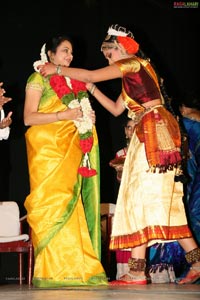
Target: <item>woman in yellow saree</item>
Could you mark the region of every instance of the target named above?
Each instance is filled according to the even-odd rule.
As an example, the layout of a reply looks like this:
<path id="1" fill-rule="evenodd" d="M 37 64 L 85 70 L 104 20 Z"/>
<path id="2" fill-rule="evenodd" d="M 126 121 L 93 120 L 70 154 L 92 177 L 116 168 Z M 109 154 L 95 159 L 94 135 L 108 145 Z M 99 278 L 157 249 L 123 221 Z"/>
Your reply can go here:
<path id="1" fill-rule="evenodd" d="M 99 155 L 98 140 L 94 124 L 95 116 L 87 98 L 87 93 L 83 91 L 84 87 L 81 82 L 73 82 L 61 76 L 50 76 L 46 79 L 38 72 L 34 72 L 28 79 L 26 87 L 26 94 L 24 110 L 24 123 L 29 127 L 25 134 L 30 182 L 30 193 L 27 197 L 24 204 L 27 211 L 28 221 L 32 229 L 32 236 L 35 260 L 33 280 L 33 285 L 37 287 L 56 287 L 82 285 L 107 285 L 107 278 L 101 263 L 100 210 L 99 173 Z M 69 66 L 72 60 L 72 43 L 68 37 L 62 36 L 48 41 L 41 50 L 41 62 L 47 61 L 47 57 L 57 65 Z M 37 61 L 33 66 L 37 70 Z"/>

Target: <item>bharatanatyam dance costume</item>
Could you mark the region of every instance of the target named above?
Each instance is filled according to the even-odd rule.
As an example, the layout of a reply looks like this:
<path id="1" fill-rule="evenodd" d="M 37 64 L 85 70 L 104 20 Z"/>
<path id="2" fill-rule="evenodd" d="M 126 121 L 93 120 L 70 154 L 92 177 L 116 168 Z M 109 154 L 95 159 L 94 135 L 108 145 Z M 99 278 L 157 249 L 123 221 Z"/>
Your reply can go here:
<path id="1" fill-rule="evenodd" d="M 115 62 L 123 74 L 122 81 L 122 96 L 125 108 L 128 109 L 128 115 L 135 123 L 135 129 L 126 155 L 113 222 L 110 246 L 111 250 L 134 248 L 145 243 L 149 246 L 159 243 L 168 242 L 179 239 L 192 237 L 187 221 L 183 201 L 183 185 L 179 178 L 182 174 L 181 165 L 181 137 L 179 125 L 177 121 L 171 113 L 166 109 L 160 89 L 156 74 L 149 61 L 138 56 L 134 55 L 132 57 L 123 59 Z M 118 25 L 109 27 L 108 33 L 102 45 L 102 49 L 118 43 L 122 44 L 129 54 L 132 49 L 136 52 L 137 44 L 130 31 L 122 30 Z M 134 271 L 145 270 L 146 265 L 146 261 L 142 259 L 129 258 L 129 268 Z M 200 260 L 200 249 L 197 248 L 186 254 L 187 261 L 192 263 Z"/>

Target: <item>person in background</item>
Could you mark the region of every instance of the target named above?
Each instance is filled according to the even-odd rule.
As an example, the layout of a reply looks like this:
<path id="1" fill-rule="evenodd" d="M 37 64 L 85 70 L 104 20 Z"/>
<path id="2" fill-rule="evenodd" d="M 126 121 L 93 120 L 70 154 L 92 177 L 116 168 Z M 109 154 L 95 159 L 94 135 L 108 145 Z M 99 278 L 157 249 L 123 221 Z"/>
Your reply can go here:
<path id="1" fill-rule="evenodd" d="M 128 118 L 125 121 L 124 127 L 124 131 L 126 144 L 122 149 L 118 150 L 116 154 L 114 159 L 111 160 L 109 164 L 110 166 L 115 168 L 116 172 L 117 179 L 120 183 L 123 169 L 124 161 L 127 153 L 131 138 L 133 134 L 135 125 L 132 119 Z"/>
<path id="2" fill-rule="evenodd" d="M 120 116 L 127 108 L 128 116 L 135 122 L 135 128 L 125 160 L 114 216 L 110 244 L 110 250 L 131 249 L 131 256 L 128 262 L 129 271 L 118 280 L 114 281 L 113 284 L 147 284 L 146 269 L 146 255 L 147 247 L 159 242 L 168 242 L 176 239 L 186 252 L 186 258 L 191 267 L 185 278 L 178 281 L 179 284 L 192 283 L 200 279 L 200 249 L 195 241 L 189 228 L 183 202 L 183 184 L 181 180 L 182 171 L 181 166 L 182 159 L 181 154 L 181 135 L 179 125 L 176 119 L 165 107 L 156 74 L 148 59 L 140 58 L 139 45 L 135 40 L 131 31 L 115 23 L 109 27 L 107 36 L 100 47 L 110 66 L 94 70 L 61 67 L 54 64 L 40 65 L 40 73 L 45 76 L 56 73 L 87 82 L 87 88 L 103 107 L 115 116 Z M 117 78 L 122 78 L 122 91 L 116 102 L 106 96 L 93 83 Z"/>
<path id="3" fill-rule="evenodd" d="M 0 184 L 1 198 L 4 199 L 8 199 L 9 195 L 9 187 L 10 169 L 9 148 L 10 124 L 11 125 L 12 123 L 12 116 L 13 112 L 9 110 L 8 114 L 5 114 L 4 107 L 4 105 L 12 100 L 11 96 L 10 98 L 5 96 L 6 91 L 3 87 L 3 82 L 0 82 L 0 140 L 1 144 L 0 147 L 1 151 L 0 162 L 1 171 L 0 176 Z"/>
<path id="4" fill-rule="evenodd" d="M 3 86 L 3 82 L 0 82 L 0 140 L 7 140 L 9 136 L 10 132 L 10 126 L 12 122 L 11 115 L 12 117 L 12 112 L 10 111 L 5 117 L 5 111 L 4 113 L 3 105 L 12 100 L 12 98 L 10 97 L 6 97 L 4 96 L 5 92 L 6 92 L 2 86 Z"/>
<path id="5" fill-rule="evenodd" d="M 90 104 L 86 87 L 84 83 L 76 80 L 71 80 L 63 76 L 55 75 L 44 78 L 37 70 L 37 65 L 49 61 L 61 66 L 69 66 L 73 58 L 73 46 L 70 38 L 66 36 L 55 36 L 48 40 L 41 49 L 41 60 L 34 63 L 35 72 L 30 75 L 27 81 L 26 88 L 24 111 L 24 122 L 27 127 L 25 136 L 27 151 L 30 186 L 30 194 L 26 197 L 24 205 L 27 211 L 27 219 L 32 231 L 32 238 L 34 249 L 34 264 L 33 285 L 37 287 L 55 287 L 84 285 L 107 285 L 107 280 L 105 272 L 100 261 L 101 253 L 100 208 L 99 163 L 99 152 L 98 139 L 95 127 L 95 114 Z"/>
<path id="6" fill-rule="evenodd" d="M 121 178 L 125 159 L 131 139 L 132 136 L 134 131 L 135 124 L 133 120 L 129 118 L 127 118 L 124 123 L 123 129 L 124 128 L 125 139 L 126 145 L 121 149 L 116 152 L 115 158 L 110 161 L 109 164 L 112 167 L 116 170 L 116 177 L 119 183 L 121 182 Z M 128 269 L 128 259 L 130 258 L 131 254 L 131 249 L 125 249 L 123 250 L 116 250 L 116 258 L 117 268 L 116 279 L 119 279 L 122 275 L 127 273 Z"/>
<path id="7" fill-rule="evenodd" d="M 188 138 L 188 144 L 189 156 L 187 162 L 187 170 L 189 178 L 186 188 L 185 206 L 188 218 L 189 225 L 195 239 L 198 245 L 200 246 L 200 102 L 199 91 L 189 91 L 184 93 L 183 97 L 180 98 L 179 103 L 179 110 L 181 114 L 181 119 L 187 134 Z"/>

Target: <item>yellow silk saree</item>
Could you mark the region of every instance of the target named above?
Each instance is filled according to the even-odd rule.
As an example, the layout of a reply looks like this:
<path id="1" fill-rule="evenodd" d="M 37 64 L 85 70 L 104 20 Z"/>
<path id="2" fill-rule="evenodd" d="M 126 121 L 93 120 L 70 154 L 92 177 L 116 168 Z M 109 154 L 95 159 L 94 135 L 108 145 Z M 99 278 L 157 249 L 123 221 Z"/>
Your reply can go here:
<path id="1" fill-rule="evenodd" d="M 51 287 L 85 285 L 106 285 L 107 281 L 105 273 L 100 261 L 101 255 L 100 216 L 99 161 L 99 155 L 98 140 L 95 128 L 93 126 L 93 136 L 94 140 L 92 148 L 89 155 L 90 161 L 93 167 L 97 171 L 97 175 L 86 178 L 78 174 L 78 168 L 80 167 L 83 155 L 80 146 L 80 141 L 79 134 L 72 120 L 66 120 L 42 125 L 36 125 L 29 127 L 25 134 L 27 151 L 30 185 L 30 193 L 27 197 L 24 204 L 27 211 L 28 221 L 32 229 L 32 235 L 35 260 L 33 280 L 33 285 L 39 287 Z M 42 91 L 42 95 L 38 111 L 42 113 L 56 112 L 65 110 L 66 106 L 62 103 L 49 84 L 49 80 L 44 78 L 38 73 L 33 73 L 28 80 L 26 88 L 38 89 Z"/>

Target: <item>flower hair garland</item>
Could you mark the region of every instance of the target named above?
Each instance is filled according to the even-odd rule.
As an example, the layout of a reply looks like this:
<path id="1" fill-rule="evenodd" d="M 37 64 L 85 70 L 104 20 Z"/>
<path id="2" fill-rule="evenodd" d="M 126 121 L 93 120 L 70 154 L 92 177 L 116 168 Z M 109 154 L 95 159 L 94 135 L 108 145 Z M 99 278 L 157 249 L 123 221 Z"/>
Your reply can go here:
<path id="1" fill-rule="evenodd" d="M 44 44 L 41 49 L 40 55 L 41 59 L 42 60 L 35 61 L 33 65 L 34 69 L 36 72 L 40 72 L 40 70 L 38 68 L 39 65 L 42 65 L 48 62 L 48 59 L 45 51 L 46 49 L 46 44 Z"/>
<path id="2" fill-rule="evenodd" d="M 118 24 L 114 24 L 110 26 L 107 32 L 108 35 L 112 36 L 112 35 L 114 36 L 129 37 L 133 39 L 134 39 L 133 33 L 125 28 L 126 27 L 119 26 Z"/>
<path id="3" fill-rule="evenodd" d="M 89 156 L 89 152 L 91 151 L 93 144 L 93 137 L 92 132 L 93 124 L 90 116 L 92 109 L 88 96 L 87 90 L 84 82 L 83 82 L 66 77 L 58 75 L 53 75 L 50 79 L 50 84 L 58 96 L 65 105 L 71 108 L 81 107 L 83 113 L 83 117 L 80 121 L 74 120 L 74 123 L 78 130 L 80 138 L 80 146 L 84 155 L 82 160 L 81 165 L 78 170 L 78 173 L 85 177 L 89 177 L 93 176 L 97 174 L 96 170 L 92 169 L 90 163 Z"/>

